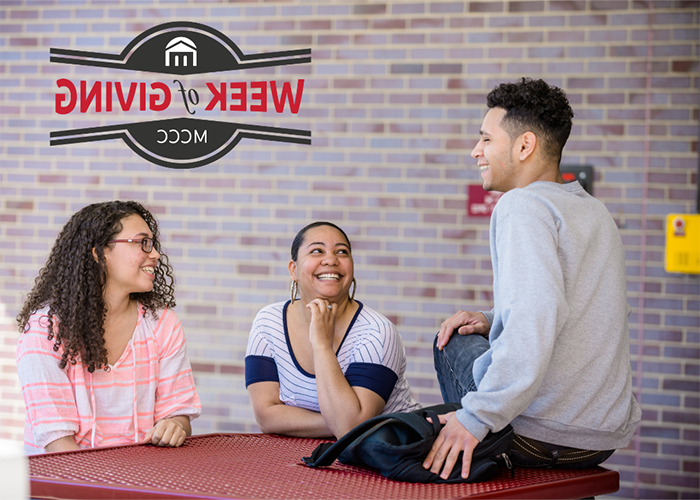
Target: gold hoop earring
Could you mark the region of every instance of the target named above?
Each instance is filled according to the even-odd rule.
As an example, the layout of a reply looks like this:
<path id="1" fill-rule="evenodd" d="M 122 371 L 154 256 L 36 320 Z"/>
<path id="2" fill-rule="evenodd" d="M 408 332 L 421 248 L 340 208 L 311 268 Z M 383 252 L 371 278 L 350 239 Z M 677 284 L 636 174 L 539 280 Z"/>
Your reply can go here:
<path id="1" fill-rule="evenodd" d="M 291 285 L 290 292 L 291 290 L 291 301 L 292 305 L 295 302 L 298 291 L 298 281 L 294 280 Z"/>
<path id="2" fill-rule="evenodd" d="M 357 284 L 355 279 L 354 277 L 352 281 L 353 287 L 353 288 L 352 292 L 350 296 L 350 301 L 352 301 L 354 300 L 354 296 L 357 289 Z"/>

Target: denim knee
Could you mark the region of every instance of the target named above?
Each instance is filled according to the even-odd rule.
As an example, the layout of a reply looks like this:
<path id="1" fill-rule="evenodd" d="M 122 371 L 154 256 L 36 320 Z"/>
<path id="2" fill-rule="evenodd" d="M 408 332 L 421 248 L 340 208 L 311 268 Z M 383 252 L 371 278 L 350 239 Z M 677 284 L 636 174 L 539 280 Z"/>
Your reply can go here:
<path id="1" fill-rule="evenodd" d="M 473 362 L 489 349 L 489 342 L 485 337 L 476 334 L 470 335 L 461 335 L 455 332 L 441 352 L 436 345 L 437 337 L 433 344 L 434 362 L 443 399 L 446 403 L 452 403 L 459 402 L 466 392 L 476 390 L 476 385 L 473 378 Z"/>

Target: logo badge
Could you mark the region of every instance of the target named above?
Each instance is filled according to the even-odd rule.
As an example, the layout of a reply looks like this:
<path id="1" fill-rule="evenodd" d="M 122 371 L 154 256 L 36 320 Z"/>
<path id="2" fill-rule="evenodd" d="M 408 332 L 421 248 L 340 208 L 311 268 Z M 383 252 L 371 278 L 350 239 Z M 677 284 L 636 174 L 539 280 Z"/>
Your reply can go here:
<path id="1" fill-rule="evenodd" d="M 223 157 L 245 138 L 311 145 L 311 131 L 263 126 L 195 118 L 200 104 L 206 105 L 203 114 L 213 110 L 219 116 L 228 111 L 248 111 L 280 114 L 288 110 L 293 114 L 298 113 L 302 102 L 304 79 L 297 80 L 295 90 L 291 82 L 206 82 L 206 89 L 186 88 L 180 80 L 150 83 L 140 82 L 123 83 L 119 81 L 74 82 L 63 77 L 56 82 L 59 90 L 55 97 L 56 113 L 63 115 L 74 113 L 108 113 L 115 110 L 161 112 L 171 108 L 180 100 L 189 117 L 175 118 L 50 132 L 50 146 L 117 139 L 121 139 L 137 154 L 152 163 L 171 168 L 195 168 L 211 163 Z M 311 63 L 311 49 L 303 49 L 256 54 L 244 54 L 234 42 L 216 29 L 195 22 L 171 22 L 154 27 L 136 36 L 119 55 L 51 48 L 50 62 L 56 63 L 174 75 L 196 75 L 268 67 Z"/>

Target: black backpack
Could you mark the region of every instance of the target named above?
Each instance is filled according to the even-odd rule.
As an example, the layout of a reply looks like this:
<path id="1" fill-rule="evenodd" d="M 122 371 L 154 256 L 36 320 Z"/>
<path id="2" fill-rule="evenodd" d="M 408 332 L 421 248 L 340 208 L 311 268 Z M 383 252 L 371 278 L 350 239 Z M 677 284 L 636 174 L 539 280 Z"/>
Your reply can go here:
<path id="1" fill-rule="evenodd" d="M 330 466 L 337 457 L 340 463 L 378 469 L 383 476 L 400 481 L 422 483 L 469 483 L 485 481 L 494 476 L 498 465 L 497 460 L 507 451 L 514 436 L 514 431 L 510 425 L 496 433 L 489 433 L 475 449 L 473 453 L 469 477 L 465 479 L 461 478 L 462 453 L 447 480 L 423 468 L 423 463 L 442 427 L 437 416 L 462 408 L 459 404 L 450 403 L 428 407 L 408 413 L 393 413 L 374 417 L 357 426 L 334 443 L 323 443 L 313 451 L 311 457 L 304 457 L 303 461 L 310 467 Z M 427 416 L 431 418 L 432 423 L 426 421 Z"/>

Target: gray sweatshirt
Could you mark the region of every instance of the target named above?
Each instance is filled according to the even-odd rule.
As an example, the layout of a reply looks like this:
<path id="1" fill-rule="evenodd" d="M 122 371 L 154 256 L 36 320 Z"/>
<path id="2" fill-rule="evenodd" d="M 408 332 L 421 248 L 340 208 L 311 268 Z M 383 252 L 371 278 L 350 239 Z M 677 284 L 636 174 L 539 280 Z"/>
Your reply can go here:
<path id="1" fill-rule="evenodd" d="M 491 325 L 489 337 L 491 348 L 475 362 L 473 370 L 478 391 L 467 393 L 462 400 L 463 409 L 457 412 L 457 419 L 480 441 L 490 430 L 498 431 L 511 422 L 517 434 L 562 446 L 592 450 L 606 450 L 626 447 L 631 442 L 642 412 L 632 394 L 628 324 L 629 306 L 627 301 L 624 253 L 618 229 L 604 205 L 584 191 L 578 183 L 562 184 L 539 181 L 521 189 L 513 189 L 501 197 L 491 217 L 490 240 L 494 280 L 494 309 L 486 315 Z"/>

